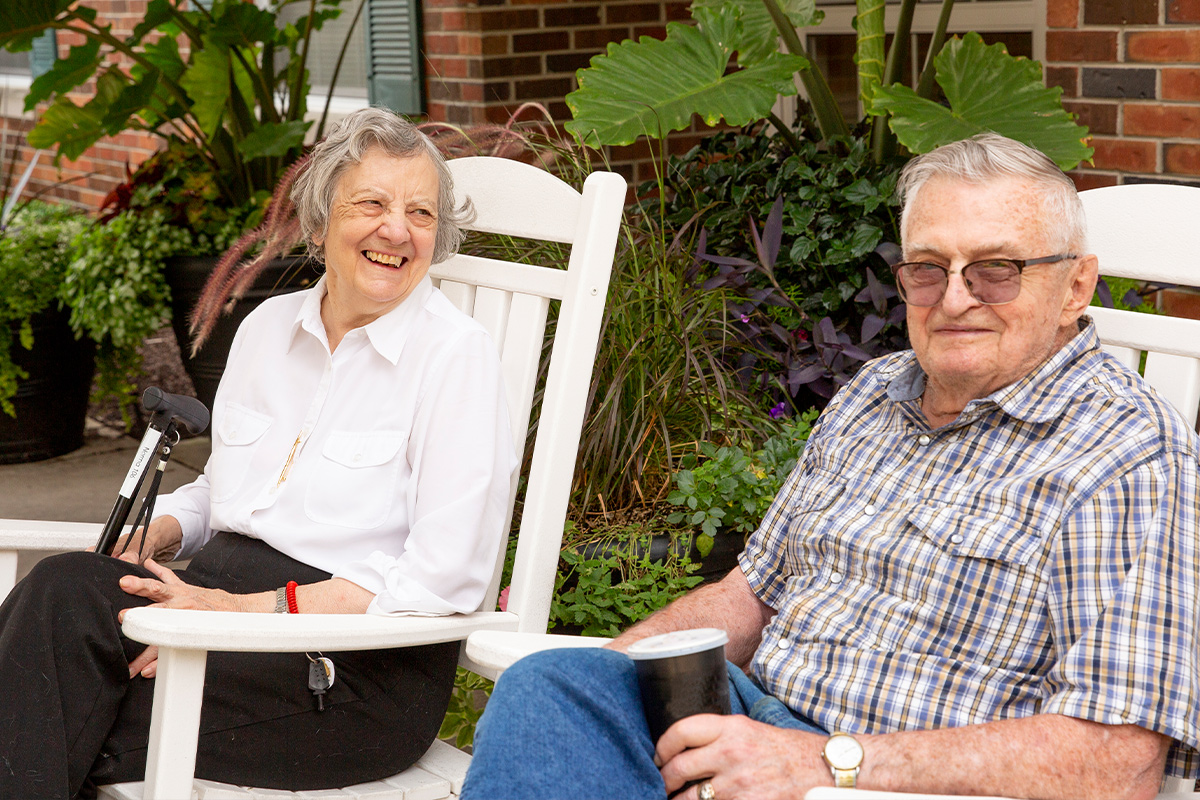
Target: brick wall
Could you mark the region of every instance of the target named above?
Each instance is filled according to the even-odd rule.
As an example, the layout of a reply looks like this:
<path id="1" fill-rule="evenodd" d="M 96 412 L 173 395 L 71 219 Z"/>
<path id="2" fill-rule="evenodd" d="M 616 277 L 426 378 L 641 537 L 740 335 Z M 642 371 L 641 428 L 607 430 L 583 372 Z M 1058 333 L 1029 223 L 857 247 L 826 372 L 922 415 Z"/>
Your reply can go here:
<path id="1" fill-rule="evenodd" d="M 663 37 L 667 21 L 688 19 L 688 0 L 607 0 L 562 2 L 527 0 L 423 0 L 424 47 L 429 118 L 463 125 L 504 122 L 524 102 L 539 102 L 548 108 L 558 124 L 571 118 L 563 98 L 575 88 L 575 72 L 612 42 L 645 35 Z M 53 167 L 48 153 L 42 156 L 31 184 L 33 190 L 89 208 L 97 208 L 103 197 L 124 178 L 126 167 L 134 168 L 157 148 L 154 138 L 146 135 L 127 133 L 101 142 L 76 161 Z M 13 91 L 0 98 L 0 134 L 7 154 L 13 146 L 19 147 L 18 174 L 32 153 L 23 140 L 35 118 L 21 110 L 24 92 Z M 634 181 L 652 178 L 649 148 L 643 143 L 612 150 L 608 156 L 613 166 Z M 114 22 L 118 36 L 128 32 L 143 16 L 147 0 L 93 0 L 105 19 Z M 670 145 L 673 152 L 683 152 L 705 134 L 699 129 L 674 135 Z M 73 43 L 68 35 L 59 35 L 60 54 Z M 76 102 L 84 102 L 87 94 L 79 94 Z M 64 179 L 72 182 L 53 186 Z"/>
<path id="2" fill-rule="evenodd" d="M 424 17 L 429 118 L 460 124 L 504 123 L 521 104 L 534 101 L 546 106 L 559 124 L 571 118 L 563 97 L 576 88 L 575 71 L 587 66 L 592 56 L 604 52 L 609 43 L 646 35 L 662 39 L 667 21 L 689 20 L 689 0 L 576 0 L 567 3 L 560 0 L 424 0 Z M 627 147 L 611 149 L 607 154 L 611 165 L 631 180 L 640 181 L 653 178 L 652 153 L 644 141 Z M 670 150 L 683 153 L 705 135 L 702 126 L 671 136 Z"/>
<path id="3" fill-rule="evenodd" d="M 1090 127 L 1096 152 L 1091 165 L 1085 165 L 1072 175 L 1081 188 L 1150 180 L 1200 184 L 1200 17 L 1200 0 L 1047 0 L 1046 83 L 1063 87 L 1064 105 Z"/>

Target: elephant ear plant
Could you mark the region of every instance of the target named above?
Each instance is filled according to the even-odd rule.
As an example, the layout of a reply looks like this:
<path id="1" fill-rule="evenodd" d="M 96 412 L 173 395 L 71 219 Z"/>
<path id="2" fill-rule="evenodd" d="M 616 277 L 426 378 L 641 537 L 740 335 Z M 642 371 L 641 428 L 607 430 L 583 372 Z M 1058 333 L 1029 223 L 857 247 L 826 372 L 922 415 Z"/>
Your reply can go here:
<path id="1" fill-rule="evenodd" d="M 665 41 L 644 37 L 613 44 L 577 74 L 579 89 L 566 97 L 574 118 L 566 126 L 584 145 L 628 145 L 641 136 L 659 139 L 688 126 L 694 113 L 711 125 L 722 121 L 736 127 L 768 119 L 796 151 L 803 143 L 771 111 L 778 97 L 796 94 L 795 76 L 805 87 L 818 129 L 827 142 L 851 134 L 822 73 L 805 56 L 795 28 L 818 24 L 824 16 L 810 0 L 698 0 L 691 6 L 695 26 L 669 22 Z M 1058 100 L 1062 89 L 1043 86 L 1038 63 L 1010 56 L 1002 45 L 986 46 L 976 33 L 948 40 L 945 34 L 954 0 L 943 0 L 941 16 L 916 90 L 898 82 L 908 43 L 916 0 L 902 0 L 891 49 L 884 53 L 884 3 L 879 0 L 858 0 L 856 23 L 859 93 L 866 115 L 877 120 L 871 132 L 871 153 L 880 164 L 895 151 L 895 139 L 915 155 L 983 131 L 993 131 L 1030 144 L 1067 170 L 1091 155 L 1085 127 L 1077 125 Z M 738 70 L 727 70 L 729 59 L 736 52 Z M 937 89 L 945 95 L 949 108 L 938 102 Z M 782 40 L 786 54 L 775 43 Z"/>

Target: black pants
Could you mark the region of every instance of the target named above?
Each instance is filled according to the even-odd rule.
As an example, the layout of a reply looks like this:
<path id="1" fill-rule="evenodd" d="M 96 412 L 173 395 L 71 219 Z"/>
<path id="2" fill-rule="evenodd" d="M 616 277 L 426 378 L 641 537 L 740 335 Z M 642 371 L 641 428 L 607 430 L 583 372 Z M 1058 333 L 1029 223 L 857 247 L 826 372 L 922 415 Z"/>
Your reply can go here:
<path id="1" fill-rule="evenodd" d="M 145 646 L 121 636 L 117 612 L 150 602 L 122 591 L 117 582 L 125 573 L 153 577 L 145 568 L 90 553 L 72 553 L 41 560 L 0 606 L 0 798 L 61 798 L 92 795 L 97 785 L 143 779 L 154 681 L 128 675 L 128 664 Z M 325 654 L 335 662 L 336 680 L 320 713 L 309 687 L 306 654 L 208 653 L 196 770 L 198 777 L 236 784 L 295 790 L 328 788 L 375 780 L 406 769 L 422 755 L 437 734 L 452 689 L 458 646 L 456 642 L 421 647 Z M 242 594 L 272 590 L 293 579 L 304 585 L 326 579 L 329 575 L 285 556 L 256 539 L 221 532 L 178 575 L 188 583 Z"/>

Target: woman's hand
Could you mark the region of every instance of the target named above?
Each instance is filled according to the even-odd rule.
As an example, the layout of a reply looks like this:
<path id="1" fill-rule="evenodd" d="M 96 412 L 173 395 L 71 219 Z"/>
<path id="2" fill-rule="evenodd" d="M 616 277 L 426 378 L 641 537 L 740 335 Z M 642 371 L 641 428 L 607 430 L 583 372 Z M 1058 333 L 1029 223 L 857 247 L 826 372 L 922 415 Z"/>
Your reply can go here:
<path id="1" fill-rule="evenodd" d="M 198 587 L 185 583 L 175 575 L 174 571 L 148 558 L 144 563 L 144 567 L 156 575 L 158 579 L 142 578 L 132 575 L 123 576 L 119 583 L 122 590 L 129 594 L 147 598 L 153 601 L 148 607 L 176 608 L 225 611 L 272 611 L 273 607 L 263 607 L 272 600 L 264 600 L 265 594 L 253 595 L 238 595 L 221 590 Z M 146 678 L 152 678 L 156 675 L 158 647 L 150 645 L 129 664 L 130 679 L 139 674 Z M 118 613 L 118 621 L 123 623 L 127 609 Z"/>
<path id="2" fill-rule="evenodd" d="M 112 552 L 118 559 L 133 564 L 141 564 L 151 562 L 162 564 L 172 562 L 182 546 L 182 530 L 178 521 L 173 517 L 164 515 L 152 521 L 146 534 L 144 545 L 141 543 L 142 535 L 140 527 L 132 532 L 119 537 L 113 547 Z M 138 551 L 139 544 L 141 544 L 141 557 Z M 129 549 L 122 553 L 128 544 Z M 93 550 L 94 546 L 87 549 Z"/>
<path id="3" fill-rule="evenodd" d="M 158 578 L 139 578 L 134 575 L 123 576 L 118 585 L 127 593 L 146 598 L 153 601 L 148 607 L 226 611 L 273 611 L 273 605 L 265 600 L 268 593 L 245 595 L 235 594 L 218 589 L 210 589 L 187 584 L 175 575 L 174 571 L 148 559 L 143 565 Z M 123 622 L 125 610 L 118 614 L 118 621 Z"/>

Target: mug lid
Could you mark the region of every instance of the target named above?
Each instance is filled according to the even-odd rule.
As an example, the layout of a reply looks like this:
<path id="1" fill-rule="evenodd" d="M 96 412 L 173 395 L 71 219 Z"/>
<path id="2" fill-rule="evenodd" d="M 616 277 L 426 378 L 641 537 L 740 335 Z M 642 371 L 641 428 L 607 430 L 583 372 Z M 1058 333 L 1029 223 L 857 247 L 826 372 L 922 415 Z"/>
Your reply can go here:
<path id="1" fill-rule="evenodd" d="M 640 640 L 629 646 L 627 654 L 632 660 L 645 660 L 681 656 L 713 649 L 728 643 L 728 635 L 724 630 L 712 628 L 701 628 L 674 631 Z"/>

